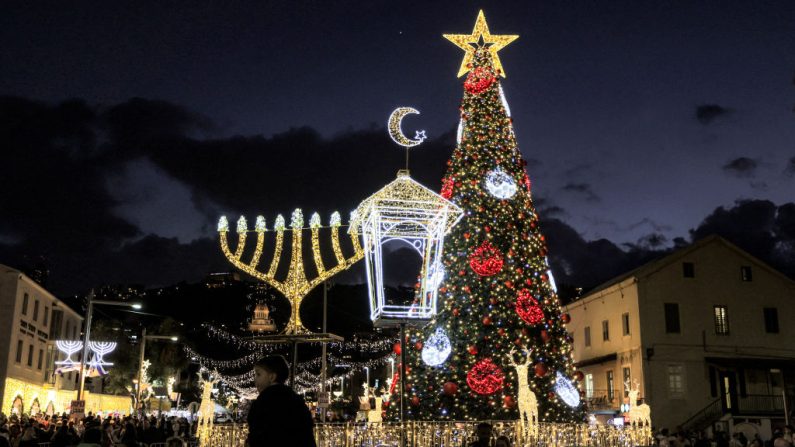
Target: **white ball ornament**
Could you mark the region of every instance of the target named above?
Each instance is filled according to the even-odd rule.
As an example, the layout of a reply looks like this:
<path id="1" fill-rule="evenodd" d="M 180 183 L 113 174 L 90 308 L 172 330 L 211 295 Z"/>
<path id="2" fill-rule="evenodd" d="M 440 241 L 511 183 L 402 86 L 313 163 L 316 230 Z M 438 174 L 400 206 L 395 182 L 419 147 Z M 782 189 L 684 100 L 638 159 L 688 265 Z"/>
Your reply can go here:
<path id="1" fill-rule="evenodd" d="M 517 186 L 515 181 L 513 178 L 500 168 L 498 168 L 488 173 L 485 180 L 485 185 L 490 194 L 500 199 L 509 199 L 514 196 L 517 190 Z"/>
<path id="2" fill-rule="evenodd" d="M 429 366 L 438 366 L 445 362 L 451 353 L 451 344 L 449 339 L 445 332 L 442 328 L 437 328 L 435 332 L 429 336 L 423 346 L 421 357 L 425 364 Z"/>
<path id="3" fill-rule="evenodd" d="M 572 382 L 564 374 L 557 370 L 554 388 L 559 397 L 570 407 L 577 407 L 580 403 L 580 396 L 579 392 Z"/>

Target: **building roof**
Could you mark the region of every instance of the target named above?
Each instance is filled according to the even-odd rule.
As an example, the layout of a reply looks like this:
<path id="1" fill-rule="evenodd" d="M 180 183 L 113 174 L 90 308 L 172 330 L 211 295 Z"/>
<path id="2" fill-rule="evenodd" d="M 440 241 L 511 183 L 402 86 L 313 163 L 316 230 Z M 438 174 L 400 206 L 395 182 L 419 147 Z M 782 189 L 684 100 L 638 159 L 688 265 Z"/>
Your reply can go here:
<path id="1" fill-rule="evenodd" d="M 795 287 L 795 281 L 767 264 L 718 235 L 712 234 L 695 242 L 688 246 L 674 251 L 669 254 L 645 264 L 618 276 L 597 286 L 588 292 L 584 297 L 591 295 L 611 287 L 628 279 L 633 277 L 637 280 L 650 276 L 665 267 L 708 245 L 720 244 L 761 267 L 775 276 L 776 276 Z"/>
<path id="2" fill-rule="evenodd" d="M 12 273 L 17 274 L 24 278 L 28 283 L 37 288 L 41 292 L 49 296 L 58 303 L 59 307 L 67 310 L 71 312 L 79 318 L 83 320 L 83 316 L 77 312 L 56 296 L 24 273 L 20 270 L 0 263 L 0 273 Z"/>

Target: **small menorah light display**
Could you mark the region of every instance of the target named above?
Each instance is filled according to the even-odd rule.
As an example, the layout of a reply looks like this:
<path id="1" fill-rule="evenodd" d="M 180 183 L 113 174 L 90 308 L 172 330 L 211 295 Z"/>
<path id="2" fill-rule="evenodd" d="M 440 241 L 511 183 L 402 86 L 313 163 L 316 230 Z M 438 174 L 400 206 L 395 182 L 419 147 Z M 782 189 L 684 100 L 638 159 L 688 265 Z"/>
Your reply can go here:
<path id="1" fill-rule="evenodd" d="M 300 316 L 300 304 L 312 289 L 334 275 L 346 269 L 363 257 L 364 253 L 360 244 L 358 232 L 349 232 L 354 254 L 345 258 L 340 246 L 339 231 L 341 220 L 338 212 L 333 213 L 330 220 L 331 244 L 337 265 L 328 268 L 322 259 L 320 245 L 320 235 L 321 223 L 319 215 L 315 213 L 310 217 L 309 228 L 311 235 L 311 247 L 317 276 L 311 279 L 307 277 L 302 251 L 304 223 L 303 215 L 301 209 L 296 209 L 292 214 L 289 230 L 287 230 L 283 216 L 279 215 L 274 223 L 275 241 L 273 254 L 267 271 L 259 268 L 265 244 L 266 224 L 263 216 L 257 216 L 254 231 L 257 235 L 255 247 L 250 261 L 246 262 L 242 259 L 249 231 L 246 219 L 241 216 L 237 223 L 238 242 L 234 252 L 230 249 L 227 239 L 229 224 L 225 215 L 220 218 L 218 226 L 222 251 L 227 258 L 235 267 L 275 288 L 287 298 L 291 305 L 291 316 L 283 333 L 290 335 L 306 334 L 311 332 L 303 326 Z M 284 231 L 290 231 L 292 235 L 290 250 L 290 258 L 287 276 L 283 279 L 276 278 L 284 247 Z"/>

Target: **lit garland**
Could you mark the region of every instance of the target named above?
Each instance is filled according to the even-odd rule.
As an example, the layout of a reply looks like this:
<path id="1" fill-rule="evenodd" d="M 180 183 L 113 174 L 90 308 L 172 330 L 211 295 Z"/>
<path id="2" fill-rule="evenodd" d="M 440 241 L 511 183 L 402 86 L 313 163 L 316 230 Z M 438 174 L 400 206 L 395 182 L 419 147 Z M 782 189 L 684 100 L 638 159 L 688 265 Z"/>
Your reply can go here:
<path id="1" fill-rule="evenodd" d="M 418 422 L 412 421 L 404 424 L 396 423 L 387 423 L 363 424 L 359 422 L 337 423 L 316 423 L 314 431 L 315 440 L 319 447 L 342 446 L 362 446 L 399 445 L 402 439 L 411 439 L 414 447 L 435 447 L 441 445 L 448 447 L 467 447 L 476 434 L 478 422 L 462 421 L 438 422 Z M 630 447 L 653 444 L 651 427 L 617 427 L 606 425 L 572 424 L 560 423 L 540 423 L 532 443 L 527 444 L 555 447 L 581 446 L 586 447 Z M 211 445 L 244 446 L 248 431 L 245 424 L 225 424 L 212 426 Z M 493 428 L 493 436 L 505 436 L 511 441 L 511 445 L 524 445 L 519 424 L 507 421 L 491 421 Z"/>
<path id="2" fill-rule="evenodd" d="M 228 221 L 224 215 L 220 218 L 218 227 L 221 247 L 224 254 L 233 265 L 248 274 L 270 285 L 282 293 L 291 304 L 291 317 L 285 330 L 286 334 L 300 334 L 309 332 L 303 325 L 300 318 L 300 304 L 312 289 L 327 279 L 350 266 L 363 256 L 356 231 L 350 231 L 354 254 L 347 258 L 343 256 L 339 246 L 338 236 L 339 228 L 338 223 L 331 226 L 334 253 L 338 265 L 327 269 L 323 264 L 319 244 L 314 233 L 320 229 L 319 218 L 312 220 L 310 229 L 313 231 L 312 246 L 313 255 L 319 275 L 310 280 L 306 276 L 302 252 L 302 233 L 304 221 L 302 211 L 296 208 L 291 215 L 290 230 L 292 234 L 291 252 L 287 277 L 283 280 L 276 279 L 275 275 L 279 265 L 284 243 L 285 222 L 283 216 L 277 216 L 274 227 L 276 238 L 273 257 L 267 274 L 257 270 L 263 249 L 265 228 L 264 221 L 255 228 L 258 234 L 255 253 L 251 261 L 247 263 L 241 260 L 246 241 L 247 227 L 245 218 L 241 217 L 238 222 L 238 242 L 235 252 L 231 251 L 226 237 L 229 231 Z"/>

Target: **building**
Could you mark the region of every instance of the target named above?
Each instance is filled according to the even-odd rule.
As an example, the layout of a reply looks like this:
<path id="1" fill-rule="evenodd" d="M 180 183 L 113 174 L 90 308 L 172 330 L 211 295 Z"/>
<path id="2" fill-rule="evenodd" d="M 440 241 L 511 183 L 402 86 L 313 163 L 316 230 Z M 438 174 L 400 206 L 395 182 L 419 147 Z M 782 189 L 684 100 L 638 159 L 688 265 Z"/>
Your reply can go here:
<path id="1" fill-rule="evenodd" d="M 565 307 L 572 320 L 566 327 L 573 334 L 575 362 L 584 375 L 584 391 L 589 410 L 597 414 L 615 414 L 623 403 L 628 403 L 626 383 L 639 391 L 638 397 L 650 406 L 652 422 L 656 428 L 729 431 L 742 430 L 748 435 L 758 433 L 768 440 L 772 426 L 784 424 L 785 401 L 790 414 L 795 393 L 795 309 L 795 282 L 722 238 L 711 236 L 612 280 Z"/>
<path id="2" fill-rule="evenodd" d="M 255 306 L 254 315 L 248 327 L 249 331 L 257 333 L 268 332 L 275 332 L 277 328 L 272 318 L 270 318 L 270 311 L 267 305 L 261 303 Z"/>
<path id="3" fill-rule="evenodd" d="M 70 372 L 58 376 L 54 372 L 59 353 L 55 346 L 55 339 L 80 340 L 83 318 L 36 282 L 19 270 L 0 264 L 0 398 L 0 411 L 6 414 L 60 413 L 67 410 L 72 400 L 76 398 L 77 372 Z M 120 399 L 116 396 L 94 395 L 87 399 L 87 411 L 108 408 L 124 410 L 129 407 L 128 398 Z"/>

